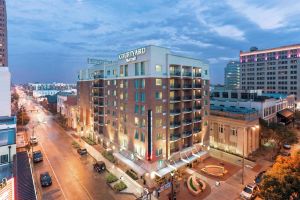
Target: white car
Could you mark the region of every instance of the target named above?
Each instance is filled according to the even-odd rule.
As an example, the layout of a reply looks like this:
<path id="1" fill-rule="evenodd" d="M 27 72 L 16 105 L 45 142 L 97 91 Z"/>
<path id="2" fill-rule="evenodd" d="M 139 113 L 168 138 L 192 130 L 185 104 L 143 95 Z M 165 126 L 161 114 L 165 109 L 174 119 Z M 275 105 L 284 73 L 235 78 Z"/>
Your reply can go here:
<path id="1" fill-rule="evenodd" d="M 254 199 L 254 198 L 256 195 L 256 190 L 258 189 L 256 185 L 257 184 L 252 184 L 254 183 L 246 185 L 242 192 L 241 191 L 240 196 L 241 198 L 249 200 L 250 199 Z"/>
<path id="2" fill-rule="evenodd" d="M 38 142 L 38 140 L 36 136 L 30 136 L 30 143 L 33 144 L 37 144 Z"/>

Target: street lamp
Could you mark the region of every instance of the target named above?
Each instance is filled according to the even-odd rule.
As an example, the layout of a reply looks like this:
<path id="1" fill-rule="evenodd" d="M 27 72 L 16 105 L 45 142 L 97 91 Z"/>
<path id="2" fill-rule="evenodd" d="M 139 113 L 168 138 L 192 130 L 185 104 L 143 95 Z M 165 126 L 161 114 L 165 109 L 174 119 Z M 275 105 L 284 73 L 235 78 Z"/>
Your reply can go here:
<path id="1" fill-rule="evenodd" d="M 174 190 L 174 181 L 173 183 L 174 179 L 175 172 L 173 171 L 170 173 L 171 177 L 171 200 L 176 200 L 176 192 Z"/>

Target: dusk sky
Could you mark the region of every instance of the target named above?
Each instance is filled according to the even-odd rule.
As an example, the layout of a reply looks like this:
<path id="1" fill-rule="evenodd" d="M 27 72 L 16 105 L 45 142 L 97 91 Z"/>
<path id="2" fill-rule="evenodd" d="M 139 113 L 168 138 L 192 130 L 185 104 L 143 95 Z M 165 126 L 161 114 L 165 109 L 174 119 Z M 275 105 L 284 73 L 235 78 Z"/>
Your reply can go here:
<path id="1" fill-rule="evenodd" d="M 207 1 L 201 0 L 127 0 L 14 0 L 7 0 L 8 26 L 9 66 L 15 83 L 34 82 L 76 82 L 77 73 L 81 68 L 85 68 L 87 57 L 92 57 L 104 59 L 116 59 L 117 54 L 139 47 L 151 44 L 168 47 L 175 53 L 205 60 L 210 66 L 212 83 L 223 83 L 224 67 L 228 61 L 238 59 L 240 50 L 248 50 L 252 45 L 261 48 L 268 48 L 285 45 L 300 43 L 300 5 L 299 0 L 271 0 L 267 1 L 233 0 L 218 1 L 211 0 Z"/>

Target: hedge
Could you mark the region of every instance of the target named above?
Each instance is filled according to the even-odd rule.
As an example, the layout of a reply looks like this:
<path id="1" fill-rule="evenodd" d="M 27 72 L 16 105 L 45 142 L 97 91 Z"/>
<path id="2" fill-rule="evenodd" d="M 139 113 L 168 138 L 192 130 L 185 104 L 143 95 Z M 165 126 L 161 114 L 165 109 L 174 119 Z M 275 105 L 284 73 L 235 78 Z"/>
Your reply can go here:
<path id="1" fill-rule="evenodd" d="M 126 189 L 127 187 L 127 185 L 122 181 L 121 181 L 117 183 L 113 186 L 114 190 L 119 191 L 119 192 Z"/>
<path id="2" fill-rule="evenodd" d="M 112 183 L 117 181 L 118 179 L 114 174 L 110 173 L 106 176 L 106 182 L 108 183 Z"/>
<path id="3" fill-rule="evenodd" d="M 190 178 L 190 185 L 193 190 L 197 192 L 197 190 L 193 184 L 193 180 L 194 179 Z"/>
<path id="4" fill-rule="evenodd" d="M 126 173 L 128 175 L 134 180 L 138 180 L 138 176 L 132 171 L 131 170 L 127 170 Z"/>
<path id="5" fill-rule="evenodd" d="M 75 141 L 73 141 L 72 144 L 72 146 L 76 149 L 80 148 L 80 145 Z"/>
<path id="6" fill-rule="evenodd" d="M 115 158 L 111 152 L 103 151 L 102 154 L 106 159 L 113 163 L 117 162 L 116 161 Z"/>

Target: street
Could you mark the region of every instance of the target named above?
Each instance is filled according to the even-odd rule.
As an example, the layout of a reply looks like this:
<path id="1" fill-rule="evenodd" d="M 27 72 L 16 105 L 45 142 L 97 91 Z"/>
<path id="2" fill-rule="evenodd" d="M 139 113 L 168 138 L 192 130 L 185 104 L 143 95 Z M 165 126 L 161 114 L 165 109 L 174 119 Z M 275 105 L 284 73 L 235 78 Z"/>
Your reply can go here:
<path id="1" fill-rule="evenodd" d="M 28 131 L 30 135 L 35 134 L 39 140 L 38 145 L 33 148 L 33 151 L 40 150 L 42 151 L 44 159 L 42 162 L 34 164 L 34 175 L 36 188 L 39 199 L 81 199 L 79 200 L 88 199 L 110 199 L 133 199 L 133 197 L 131 196 L 116 194 L 105 184 L 105 175 L 94 172 L 92 165 L 94 160 L 90 155 L 80 156 L 72 146 L 72 138 L 53 120 L 52 115 L 44 111 L 44 109 L 37 105 L 27 98 L 25 104 L 27 110 L 36 110 L 29 113 L 31 120 L 28 126 Z M 39 177 L 40 173 L 44 172 L 48 171 L 52 177 L 53 183 L 52 185 L 46 188 L 42 188 L 40 184 Z"/>

